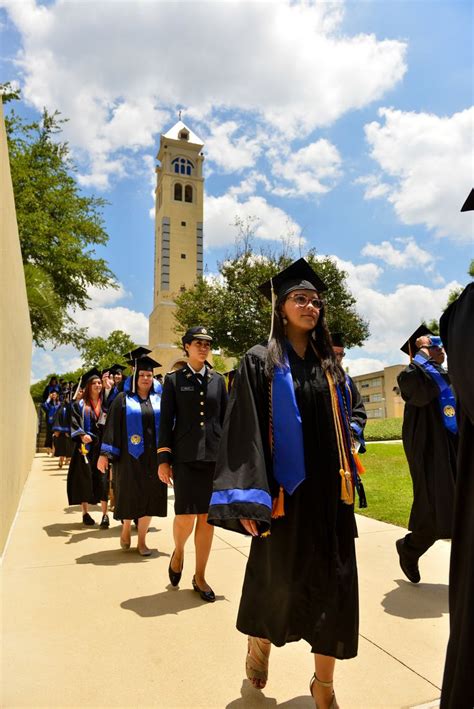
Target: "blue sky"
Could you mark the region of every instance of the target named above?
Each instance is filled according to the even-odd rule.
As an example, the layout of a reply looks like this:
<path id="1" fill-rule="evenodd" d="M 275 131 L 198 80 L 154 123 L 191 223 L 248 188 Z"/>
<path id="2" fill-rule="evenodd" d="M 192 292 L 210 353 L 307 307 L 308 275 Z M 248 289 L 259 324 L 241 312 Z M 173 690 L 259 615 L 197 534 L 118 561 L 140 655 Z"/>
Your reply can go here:
<path id="1" fill-rule="evenodd" d="M 361 314 L 370 320 L 371 336 L 364 346 L 351 351 L 346 361 L 353 375 L 405 360 L 398 347 L 423 318 L 439 317 L 451 288 L 467 283 L 467 269 L 474 252 L 472 214 L 458 212 L 473 183 L 473 51 L 471 2 L 393 1 L 317 3 L 281 2 L 113 2 L 47 2 L 23 0 L 0 2 L 2 79 L 17 81 L 24 93 L 23 112 L 35 115 L 44 106 L 60 110 L 70 119 L 65 132 L 79 167 L 79 178 L 84 190 L 109 199 L 105 215 L 110 241 L 104 253 L 122 286 L 118 292 L 92 292 L 92 309 L 76 315 L 78 324 L 88 326 L 91 335 L 105 334 L 119 325 L 139 341 L 146 341 L 153 286 L 153 179 L 159 136 L 176 122 L 178 109 L 183 108 L 183 121 L 203 139 L 206 158 L 205 261 L 209 274 L 232 247 L 235 231 L 230 225 L 236 217 L 257 216 L 257 245 L 277 246 L 281 235 L 291 231 L 296 246 L 335 256 L 346 271 Z M 80 365 L 77 353 L 70 348 L 34 352 L 32 377 L 37 379 L 51 371 Z"/>

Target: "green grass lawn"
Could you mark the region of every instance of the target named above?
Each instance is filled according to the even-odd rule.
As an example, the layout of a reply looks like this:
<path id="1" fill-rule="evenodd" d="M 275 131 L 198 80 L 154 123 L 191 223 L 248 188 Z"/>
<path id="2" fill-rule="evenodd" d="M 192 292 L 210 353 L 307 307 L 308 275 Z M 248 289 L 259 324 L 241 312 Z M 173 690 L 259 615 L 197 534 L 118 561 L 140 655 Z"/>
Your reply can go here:
<path id="1" fill-rule="evenodd" d="M 368 505 L 367 509 L 359 509 L 356 495 L 355 512 L 382 521 L 405 527 L 407 527 L 409 515 L 413 498 L 412 489 L 412 484 L 402 443 L 391 444 L 373 443 L 367 445 L 367 452 L 360 457 L 367 472 L 361 476 L 366 494 Z"/>

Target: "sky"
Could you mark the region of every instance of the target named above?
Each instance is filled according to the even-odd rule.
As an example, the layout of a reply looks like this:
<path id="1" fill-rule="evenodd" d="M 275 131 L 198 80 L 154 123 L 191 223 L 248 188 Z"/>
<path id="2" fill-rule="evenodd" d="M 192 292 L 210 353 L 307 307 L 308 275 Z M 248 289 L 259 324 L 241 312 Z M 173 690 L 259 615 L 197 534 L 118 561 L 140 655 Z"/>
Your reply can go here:
<path id="1" fill-rule="evenodd" d="M 148 319 L 153 299 L 154 207 L 155 165 L 160 136 L 175 124 L 181 109 L 183 120 L 204 142 L 205 164 L 204 242 L 206 274 L 212 275 L 232 248 L 236 236 L 234 219 L 255 218 L 256 245 L 277 248 L 282 238 L 292 238 L 295 258 L 310 248 L 333 257 L 345 272 L 360 315 L 370 322 L 370 336 L 363 347 L 351 349 L 344 362 L 353 376 L 407 361 L 398 348 L 423 319 L 439 318 L 451 290 L 467 283 L 469 262 L 474 256 L 473 214 L 459 211 L 473 184 L 473 3 L 469 0 L 370 0 L 351 2 L 246 1 L 62 0 L 0 0 L 1 79 L 18 83 L 24 100 L 17 110 L 36 117 L 44 106 L 69 118 L 64 130 L 78 168 L 77 176 L 83 192 L 108 199 L 104 215 L 110 243 L 96 252 L 107 259 L 120 284 L 118 291 L 91 289 L 91 309 L 74 314 L 79 325 L 88 327 L 89 336 L 105 336 L 119 326 L 140 343 L 148 341 Z M 80 357 L 72 347 L 33 351 L 32 380 L 80 366 Z"/>

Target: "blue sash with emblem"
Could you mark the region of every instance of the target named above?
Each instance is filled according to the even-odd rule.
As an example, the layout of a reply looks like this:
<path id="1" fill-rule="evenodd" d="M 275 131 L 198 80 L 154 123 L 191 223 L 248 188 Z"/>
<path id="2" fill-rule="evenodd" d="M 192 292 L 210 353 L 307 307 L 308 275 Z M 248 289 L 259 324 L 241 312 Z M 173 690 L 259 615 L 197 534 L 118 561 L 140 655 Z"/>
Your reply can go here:
<path id="1" fill-rule="evenodd" d="M 131 456 L 137 459 L 143 454 L 144 450 L 143 423 L 142 418 L 142 413 L 139 396 L 135 394 L 134 395 L 128 394 L 126 397 L 126 424 L 128 451 Z M 155 425 L 156 442 L 158 442 L 158 432 L 159 428 L 161 399 L 158 395 L 151 393 L 149 399 L 153 409 Z"/>
<path id="2" fill-rule="evenodd" d="M 422 355 L 418 354 L 414 357 L 413 361 L 424 369 L 434 381 L 438 387 L 439 392 L 438 400 L 444 425 L 447 430 L 454 434 L 458 434 L 458 428 L 456 418 L 456 403 L 454 395 L 450 386 L 435 367 L 426 359 Z"/>

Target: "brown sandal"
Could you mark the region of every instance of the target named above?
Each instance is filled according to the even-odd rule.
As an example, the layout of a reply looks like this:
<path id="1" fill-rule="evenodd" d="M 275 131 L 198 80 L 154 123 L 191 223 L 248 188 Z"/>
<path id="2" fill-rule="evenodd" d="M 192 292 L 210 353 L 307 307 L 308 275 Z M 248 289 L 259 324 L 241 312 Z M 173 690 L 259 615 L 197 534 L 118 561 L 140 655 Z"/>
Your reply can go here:
<path id="1" fill-rule="evenodd" d="M 333 681 L 326 682 L 318 679 L 315 673 L 314 673 L 310 681 L 309 689 L 311 696 L 315 699 L 313 692 L 313 686 L 315 683 L 321 687 L 328 688 L 333 688 Z M 336 700 L 335 694 L 333 690 L 331 704 L 329 705 L 329 709 L 339 709 L 339 706 Z M 317 702 L 316 704 L 316 709 L 319 709 Z"/>
<path id="2" fill-rule="evenodd" d="M 268 675 L 268 666 L 270 649 L 266 654 L 262 649 L 262 645 L 269 645 L 271 649 L 271 642 L 267 640 L 260 638 L 248 636 L 248 650 L 246 658 L 246 674 L 253 687 L 257 689 L 263 689 L 267 683 Z"/>

